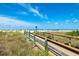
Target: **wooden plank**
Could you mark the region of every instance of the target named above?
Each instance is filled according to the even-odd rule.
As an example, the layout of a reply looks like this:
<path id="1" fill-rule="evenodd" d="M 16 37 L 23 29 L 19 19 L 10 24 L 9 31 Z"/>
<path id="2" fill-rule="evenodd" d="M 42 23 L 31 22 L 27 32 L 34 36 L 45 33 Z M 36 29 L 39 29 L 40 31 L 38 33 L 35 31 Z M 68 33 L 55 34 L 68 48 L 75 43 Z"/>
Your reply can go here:
<path id="1" fill-rule="evenodd" d="M 70 46 L 63 44 L 59 42 L 57 42 L 54 40 L 48 39 L 47 37 L 48 41 L 49 41 L 56 44 L 61 46 L 74 52 L 78 54 L 79 54 L 79 49 L 74 48 Z M 39 37 L 43 39 L 47 38 L 45 37 L 36 35 Z"/>

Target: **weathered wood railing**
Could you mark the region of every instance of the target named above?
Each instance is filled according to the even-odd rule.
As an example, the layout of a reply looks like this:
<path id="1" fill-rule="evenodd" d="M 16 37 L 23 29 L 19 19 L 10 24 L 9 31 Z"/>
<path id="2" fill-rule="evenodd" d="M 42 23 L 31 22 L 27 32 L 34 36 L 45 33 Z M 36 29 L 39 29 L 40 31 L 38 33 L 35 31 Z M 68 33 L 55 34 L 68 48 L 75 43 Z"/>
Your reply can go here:
<path id="1" fill-rule="evenodd" d="M 37 35 L 35 34 L 31 35 L 33 34 L 29 31 L 27 33 L 25 30 L 24 34 L 25 32 L 25 36 L 26 34 L 27 36 L 28 37 L 30 41 L 32 41 L 33 45 L 35 46 L 37 42 L 35 36 Z M 45 54 L 48 55 L 53 55 L 53 53 L 49 51 L 48 50 L 48 43 L 47 38 L 43 38 L 45 39 L 44 46 L 43 45 L 44 49 L 42 50 L 45 50 Z M 32 38 L 33 40 L 30 39 Z"/>
<path id="2" fill-rule="evenodd" d="M 77 40 L 79 39 L 74 37 L 62 35 L 49 33 L 46 33 L 42 35 L 39 34 L 37 33 L 38 34 L 28 32 L 27 31 L 26 36 L 27 34 L 29 38 L 32 33 L 34 36 L 34 40 L 35 40 L 35 36 L 37 36 L 41 38 L 45 39 L 45 43 L 44 48 L 45 46 L 45 51 L 49 52 L 48 51 L 48 41 L 53 42 L 53 43 L 63 47 L 72 51 L 78 54 L 79 54 L 79 49 L 78 49 L 71 47 L 71 40 L 73 39 L 77 39 Z M 55 36 L 58 36 L 68 38 L 69 42 L 68 43 L 70 44 L 66 45 L 61 43 L 57 41 L 56 40 Z M 49 34 L 52 36 L 52 39 L 50 39 L 44 36 L 42 36 L 46 34 Z M 33 41 L 35 45 L 36 41 L 35 41 Z M 28 34 L 29 34 L 30 35 L 28 35 Z"/>
<path id="3" fill-rule="evenodd" d="M 72 38 L 74 40 L 76 40 L 74 39 L 79 40 L 79 38 L 76 38 L 71 36 L 65 35 L 67 36 L 63 35 L 55 34 L 47 33 L 48 34 L 52 35 L 53 37 L 52 39 L 48 39 L 48 41 L 52 42 L 63 47 L 75 52 L 79 54 L 79 49 L 72 47 L 71 48 L 71 44 Z M 58 36 L 68 38 L 69 42 L 68 41 L 68 45 L 62 43 L 55 40 L 56 38 L 54 36 Z M 36 35 L 44 39 L 45 38 L 47 37 L 44 36 L 39 34 Z M 45 36 L 46 33 L 44 34 Z M 64 40 L 64 39 L 63 38 L 63 40 Z M 79 42 L 79 41 L 78 40 L 78 42 Z"/>

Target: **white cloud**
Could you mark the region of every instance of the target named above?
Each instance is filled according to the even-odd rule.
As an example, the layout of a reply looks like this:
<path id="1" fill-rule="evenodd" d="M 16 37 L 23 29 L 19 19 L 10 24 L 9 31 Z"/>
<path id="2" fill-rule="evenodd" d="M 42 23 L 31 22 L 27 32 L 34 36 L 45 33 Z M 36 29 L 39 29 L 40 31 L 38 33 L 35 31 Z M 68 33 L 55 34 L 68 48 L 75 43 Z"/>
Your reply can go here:
<path id="1" fill-rule="evenodd" d="M 0 20 L 0 28 L 3 27 L 7 28 L 8 27 L 27 27 L 25 26 L 30 27 L 36 26 L 37 25 L 29 22 L 26 22 L 21 20 L 15 19 L 8 17 L 2 17 L 1 15 Z"/>
<path id="2" fill-rule="evenodd" d="M 76 19 L 73 21 L 74 23 L 79 22 L 79 20 Z"/>
<path id="3" fill-rule="evenodd" d="M 39 12 L 40 11 L 34 8 L 30 5 L 29 11 L 41 17 L 42 19 L 43 17 L 43 15 Z"/>
<path id="4" fill-rule="evenodd" d="M 39 11 L 39 7 L 36 6 L 34 9 L 31 5 L 32 4 L 28 4 L 20 3 L 22 4 L 18 4 L 23 7 L 30 12 L 33 13 L 34 16 L 36 16 L 36 15 L 42 18 L 47 19 L 48 19 L 48 16 L 46 14 L 44 15 Z"/>
<path id="5" fill-rule="evenodd" d="M 31 12 L 41 17 L 42 19 L 43 16 L 39 11 L 37 7 L 35 8 L 32 7 L 31 4 L 27 4 L 21 3 L 22 4 L 18 4 L 23 7 L 30 12 Z"/>
<path id="6" fill-rule="evenodd" d="M 30 5 L 29 11 L 40 17 L 45 19 L 48 20 L 48 18 L 47 14 L 43 15 L 38 9 L 36 6 L 36 9 L 31 6 Z"/>
<path id="7" fill-rule="evenodd" d="M 71 18 L 73 19 L 67 20 L 65 22 L 66 24 L 71 23 L 75 23 L 79 22 L 79 20 L 75 18 Z"/>

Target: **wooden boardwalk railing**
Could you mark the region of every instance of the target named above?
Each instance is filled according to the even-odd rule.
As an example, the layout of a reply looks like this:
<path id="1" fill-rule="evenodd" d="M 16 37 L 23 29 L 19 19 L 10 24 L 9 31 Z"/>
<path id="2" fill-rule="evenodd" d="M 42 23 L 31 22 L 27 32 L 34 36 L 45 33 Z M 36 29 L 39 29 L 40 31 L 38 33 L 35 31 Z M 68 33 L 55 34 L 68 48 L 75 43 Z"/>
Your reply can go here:
<path id="1" fill-rule="evenodd" d="M 50 39 L 44 36 L 42 36 L 38 34 L 30 33 L 30 32 L 26 32 L 26 35 L 28 35 L 29 39 L 32 37 L 30 35 L 33 34 L 33 36 L 34 38 L 33 39 L 34 41 L 33 42 L 34 42 L 34 44 L 36 44 L 35 36 L 42 38 L 42 39 L 45 39 L 45 42 L 44 43 L 45 43 L 44 48 L 47 53 L 48 53 L 48 41 L 63 47 L 63 48 L 73 51 L 75 53 L 79 54 L 79 49 L 73 48 L 73 47 L 71 47 L 70 45 L 68 46 L 68 45 L 63 44 L 54 40 Z M 71 41 L 72 38 L 74 39 L 78 39 L 78 38 L 74 38 L 69 36 L 65 36 L 65 35 L 51 34 L 51 33 L 46 33 L 51 35 L 54 35 L 54 36 L 61 36 L 61 37 L 66 37 L 66 38 L 69 38 L 69 40 Z M 53 39 L 56 39 L 53 37 Z M 29 34 L 29 35 L 28 34 Z M 71 42 L 70 42 L 71 43 Z"/>

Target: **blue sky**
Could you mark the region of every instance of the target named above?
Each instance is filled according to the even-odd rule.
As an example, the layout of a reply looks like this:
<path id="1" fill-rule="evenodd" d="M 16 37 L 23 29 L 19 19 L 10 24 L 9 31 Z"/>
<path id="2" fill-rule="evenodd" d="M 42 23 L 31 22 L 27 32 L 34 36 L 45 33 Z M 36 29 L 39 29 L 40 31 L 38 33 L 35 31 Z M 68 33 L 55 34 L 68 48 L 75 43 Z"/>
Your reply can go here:
<path id="1" fill-rule="evenodd" d="M 35 26 L 38 26 L 39 29 L 79 29 L 79 4 L 75 3 L 34 3 L 32 4 L 28 3 L 30 4 L 26 3 L 0 3 L 0 29 L 24 29 L 28 28 L 30 29 L 34 29 Z"/>

